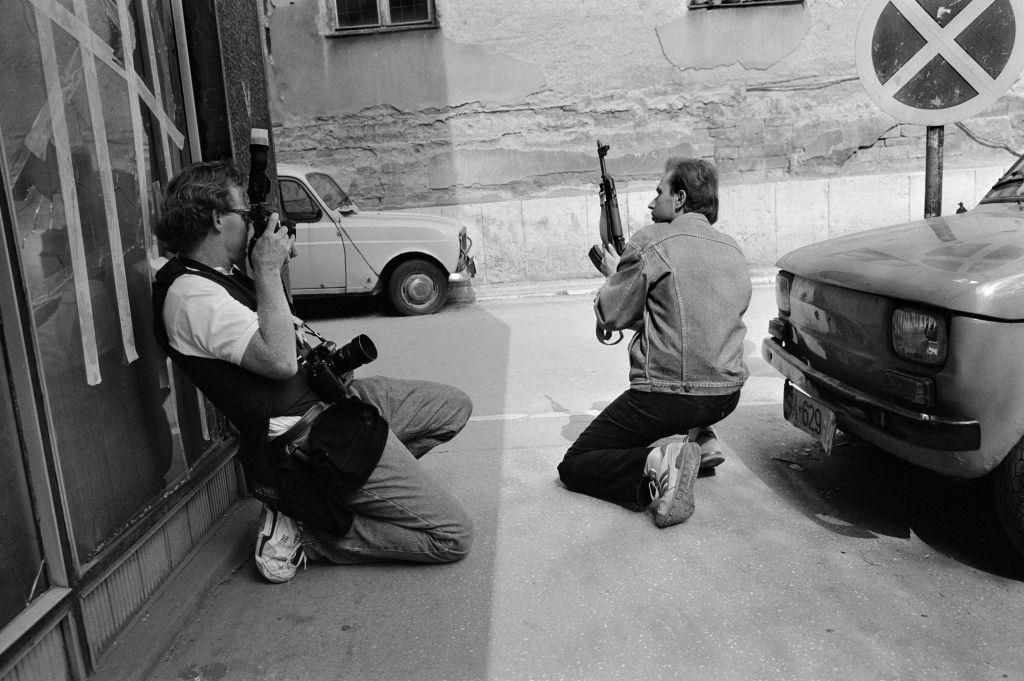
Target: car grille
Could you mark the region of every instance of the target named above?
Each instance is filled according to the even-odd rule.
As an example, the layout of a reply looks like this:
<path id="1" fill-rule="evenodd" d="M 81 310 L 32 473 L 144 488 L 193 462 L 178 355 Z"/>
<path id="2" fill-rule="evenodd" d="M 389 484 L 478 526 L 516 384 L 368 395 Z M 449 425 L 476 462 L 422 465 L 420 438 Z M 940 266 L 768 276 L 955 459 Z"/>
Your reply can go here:
<path id="1" fill-rule="evenodd" d="M 903 365 L 891 349 L 890 322 L 895 303 L 890 299 L 866 293 L 815 282 L 795 276 L 790 297 L 791 307 L 788 344 L 797 355 L 809 362 L 811 366 L 836 379 L 874 395 L 884 396 L 885 370 Z"/>

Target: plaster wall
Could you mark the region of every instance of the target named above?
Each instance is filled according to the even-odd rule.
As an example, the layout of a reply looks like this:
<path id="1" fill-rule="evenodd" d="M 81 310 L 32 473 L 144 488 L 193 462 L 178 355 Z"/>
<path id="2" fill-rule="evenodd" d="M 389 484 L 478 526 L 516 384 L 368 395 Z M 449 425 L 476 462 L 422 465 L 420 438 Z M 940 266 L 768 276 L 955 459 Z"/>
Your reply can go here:
<path id="1" fill-rule="evenodd" d="M 854 42 L 863 4 L 841 0 L 815 0 L 805 4 L 690 11 L 681 0 L 626 0 L 616 3 L 552 0 L 511 3 L 492 0 L 436 0 L 439 29 L 339 37 L 332 36 L 329 0 L 274 0 L 268 4 L 271 106 L 278 154 L 282 159 L 320 166 L 334 172 L 362 207 L 387 209 L 433 206 L 480 215 L 492 246 L 529 245 L 532 254 L 561 252 L 564 237 L 580 228 L 586 244 L 597 220 L 580 207 L 594 203 L 598 173 L 595 140 L 611 144 L 608 166 L 623 187 L 652 187 L 668 155 L 687 155 L 713 159 L 722 174 L 723 191 L 768 202 L 750 210 L 746 224 L 760 224 L 779 211 L 778 192 L 808 181 L 821 191 L 834 179 L 895 174 L 907 178 L 924 170 L 925 128 L 900 124 L 870 101 L 856 76 Z M 953 171 L 1007 166 L 1024 143 L 1024 88 L 1018 83 L 992 107 L 960 127 L 946 126 L 947 182 Z M 574 274 L 555 258 L 528 265 L 521 252 L 516 263 L 488 256 L 486 277 L 552 278 Z M 865 197 L 829 209 L 835 226 L 862 224 Z M 771 230 L 781 229 L 775 244 L 801 242 L 794 220 L 773 218 Z M 516 232 L 525 217 L 549 212 L 527 240 Z M 777 247 L 758 243 L 751 261 L 768 260 Z M 804 210 L 785 200 L 782 210 Z"/>
<path id="2" fill-rule="evenodd" d="M 923 219 L 925 180 L 923 172 L 841 176 L 721 186 L 718 228 L 734 237 L 742 248 L 754 273 L 770 273 L 777 258 L 795 248 L 838 235 Z M 591 244 L 599 241 L 596 229 L 600 208 L 596 194 L 415 208 L 410 211 L 448 217 L 463 223 L 474 243 L 472 251 L 478 265 L 478 281 L 493 283 L 598 277 L 586 254 Z M 1004 171 L 1003 165 L 978 168 L 949 170 L 944 173 L 942 214 L 953 214 L 961 201 L 968 210 L 975 206 Z M 648 204 L 654 197 L 653 186 L 637 182 L 619 192 L 619 208 L 627 235 L 650 223 Z"/>

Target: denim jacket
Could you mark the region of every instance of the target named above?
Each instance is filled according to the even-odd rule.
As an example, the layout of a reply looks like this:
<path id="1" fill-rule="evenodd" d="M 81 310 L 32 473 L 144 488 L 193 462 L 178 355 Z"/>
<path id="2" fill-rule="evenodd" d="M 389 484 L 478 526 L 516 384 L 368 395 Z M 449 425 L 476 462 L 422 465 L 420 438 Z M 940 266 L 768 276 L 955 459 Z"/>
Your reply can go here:
<path id="1" fill-rule="evenodd" d="M 658 223 L 646 226 L 631 236 L 616 270 L 598 292 L 594 305 L 598 326 L 607 330 L 636 330 L 629 346 L 631 388 L 642 391 L 702 395 L 722 395 L 739 391 L 749 374 L 743 359 L 745 328 L 742 318 L 751 300 L 751 282 L 745 258 L 734 239 L 714 229 L 702 213 L 683 213 L 670 223 Z"/>

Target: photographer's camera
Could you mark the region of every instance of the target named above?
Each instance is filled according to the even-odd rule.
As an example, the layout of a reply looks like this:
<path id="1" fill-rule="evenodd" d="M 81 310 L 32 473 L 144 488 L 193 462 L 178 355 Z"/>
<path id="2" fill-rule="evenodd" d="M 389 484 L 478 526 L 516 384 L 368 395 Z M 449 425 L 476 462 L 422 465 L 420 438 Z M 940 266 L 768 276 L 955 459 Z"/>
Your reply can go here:
<path id="1" fill-rule="evenodd" d="M 377 350 L 371 339 L 366 334 L 360 334 L 341 347 L 330 341 L 325 341 L 311 349 L 304 360 L 308 377 L 319 395 L 326 400 L 333 400 L 345 393 L 341 377 L 377 358 Z"/>

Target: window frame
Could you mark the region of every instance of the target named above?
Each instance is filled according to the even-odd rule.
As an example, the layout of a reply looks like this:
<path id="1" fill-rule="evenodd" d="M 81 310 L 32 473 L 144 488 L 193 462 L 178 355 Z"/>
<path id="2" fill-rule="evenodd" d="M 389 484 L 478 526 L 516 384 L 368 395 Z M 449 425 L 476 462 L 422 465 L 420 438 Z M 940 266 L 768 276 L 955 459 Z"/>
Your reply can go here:
<path id="1" fill-rule="evenodd" d="M 323 218 L 323 210 L 320 204 L 307 187 L 301 182 L 293 178 L 287 177 L 278 177 L 281 206 L 281 211 L 285 218 L 292 220 L 298 223 L 311 223 L 320 222 Z M 291 185 L 297 187 L 308 200 L 311 208 L 315 209 L 315 215 L 313 212 L 307 213 L 292 211 L 288 209 L 285 197 L 285 188 Z"/>
<path id="2" fill-rule="evenodd" d="M 332 15 L 333 28 L 326 37 L 342 37 L 356 35 L 399 32 L 415 30 L 434 29 L 439 28 L 436 9 L 435 0 L 424 0 L 427 6 L 428 18 L 422 21 L 396 24 L 391 23 L 389 0 L 376 0 L 378 15 L 378 24 L 370 26 L 350 27 L 339 26 L 338 0 L 332 0 L 330 4 Z"/>
<path id="3" fill-rule="evenodd" d="M 751 7 L 758 7 L 779 5 L 804 4 L 804 0 L 688 0 L 687 5 L 688 10 L 740 9 Z"/>

